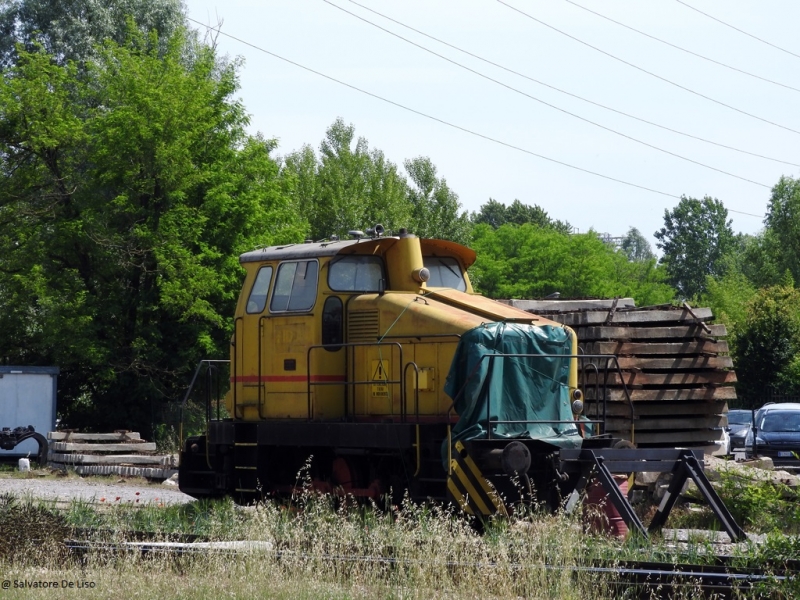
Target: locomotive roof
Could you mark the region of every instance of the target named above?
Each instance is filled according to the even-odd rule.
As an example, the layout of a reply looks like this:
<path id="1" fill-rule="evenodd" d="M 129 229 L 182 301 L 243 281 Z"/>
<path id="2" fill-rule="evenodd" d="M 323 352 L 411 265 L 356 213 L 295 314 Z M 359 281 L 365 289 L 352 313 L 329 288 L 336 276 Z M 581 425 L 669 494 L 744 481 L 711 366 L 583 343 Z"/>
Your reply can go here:
<path id="1" fill-rule="evenodd" d="M 240 263 L 274 260 L 299 259 L 330 256 L 336 255 L 341 249 L 360 243 L 370 242 L 373 238 L 363 238 L 359 240 L 345 240 L 301 243 L 272 246 L 254 250 L 240 255 Z"/>
<path id="2" fill-rule="evenodd" d="M 257 262 L 276 260 L 304 259 L 333 256 L 340 253 L 347 254 L 366 254 L 381 253 L 394 244 L 399 238 L 390 236 L 382 237 L 329 241 L 288 244 L 257 249 L 240 255 L 240 263 Z M 461 257 L 466 268 L 474 263 L 476 256 L 473 250 L 459 244 L 445 240 L 427 239 L 421 239 L 420 242 L 427 251 L 441 251 L 448 255 L 456 255 Z"/>

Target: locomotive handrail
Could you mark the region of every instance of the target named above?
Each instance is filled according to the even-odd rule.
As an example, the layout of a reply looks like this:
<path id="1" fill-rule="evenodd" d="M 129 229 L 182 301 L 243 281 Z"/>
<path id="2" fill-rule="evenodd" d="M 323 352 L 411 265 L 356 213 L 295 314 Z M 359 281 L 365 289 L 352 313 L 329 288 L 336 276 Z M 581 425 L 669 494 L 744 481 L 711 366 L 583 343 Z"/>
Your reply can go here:
<path id="1" fill-rule="evenodd" d="M 233 385 L 232 404 L 232 415 L 235 420 L 237 416 L 236 412 L 237 408 L 237 389 L 238 387 L 236 379 L 237 369 L 237 354 L 239 350 L 238 337 L 238 322 L 241 321 L 244 326 L 244 318 L 240 316 L 234 318 L 234 331 L 232 344 L 234 348 L 232 370 L 231 376 Z M 242 339 L 242 361 L 244 364 L 244 339 Z M 241 338 L 244 338 L 244 327 L 242 327 L 243 334 Z"/>
<path id="2" fill-rule="evenodd" d="M 262 358 L 263 336 L 264 321 L 269 317 L 263 315 L 259 318 L 258 325 L 259 332 L 258 347 L 258 414 L 260 419 L 264 420 L 265 418 L 262 412 Z M 266 395 L 263 402 L 266 403 Z"/>
<path id="3" fill-rule="evenodd" d="M 405 365 L 403 372 L 403 379 L 405 380 L 407 376 L 408 368 L 413 366 L 415 373 L 415 383 L 414 387 L 415 397 L 415 417 L 417 424 L 419 421 L 419 367 L 415 362 L 411 361 Z M 404 406 L 407 404 L 407 400 L 405 396 L 403 396 L 403 401 L 401 405 L 401 421 L 406 423 L 407 408 Z"/>
<path id="4" fill-rule="evenodd" d="M 308 348 L 307 353 L 307 371 L 306 375 L 307 381 L 308 407 L 308 419 L 313 420 L 311 388 L 313 386 L 335 385 L 350 386 L 371 384 L 375 384 L 375 380 L 355 381 L 348 381 L 345 377 L 345 381 L 327 382 L 320 381 L 314 382 L 311 381 L 311 354 L 313 350 L 318 349 L 368 347 L 391 346 L 397 348 L 399 351 L 400 364 L 403 365 L 403 349 L 402 344 L 395 342 L 382 342 L 357 342 L 313 345 Z M 405 387 L 403 378 L 396 380 L 385 380 L 384 382 L 387 386 L 391 384 L 400 384 L 400 396 L 402 400 L 405 396 Z M 344 405 L 344 415 L 349 416 L 347 394 L 345 394 Z M 403 409 L 401 401 L 401 413 Z"/>
<path id="5" fill-rule="evenodd" d="M 609 361 L 613 361 L 615 370 L 619 376 L 621 384 L 631 409 L 631 439 L 633 443 L 635 413 L 633 405 L 616 355 L 603 354 L 510 354 L 496 353 L 481 356 L 473 367 L 461 388 L 455 396 L 448 410 L 448 416 L 466 388 L 467 384 L 474 376 L 484 359 L 489 359 L 490 365 L 488 372 L 488 377 L 492 376 L 491 362 L 498 358 L 561 358 L 565 359 L 580 358 L 606 359 L 606 373 L 603 385 L 604 391 L 608 384 Z M 491 421 L 489 412 L 492 403 L 487 402 L 487 435 L 491 440 L 491 423 L 499 421 Z M 575 420 L 569 422 L 575 423 Z"/>
<path id="6" fill-rule="evenodd" d="M 181 403 L 180 408 L 179 439 L 183 442 L 183 432 L 184 410 L 199 375 L 205 365 L 209 378 L 212 369 L 215 368 L 215 365 L 225 363 L 230 364 L 232 361 L 225 359 L 203 359 L 198 363 L 186 393 Z M 211 420 L 211 394 L 210 383 L 207 383 L 205 404 L 206 424 Z M 217 406 L 217 418 L 219 421 L 219 400 Z"/>

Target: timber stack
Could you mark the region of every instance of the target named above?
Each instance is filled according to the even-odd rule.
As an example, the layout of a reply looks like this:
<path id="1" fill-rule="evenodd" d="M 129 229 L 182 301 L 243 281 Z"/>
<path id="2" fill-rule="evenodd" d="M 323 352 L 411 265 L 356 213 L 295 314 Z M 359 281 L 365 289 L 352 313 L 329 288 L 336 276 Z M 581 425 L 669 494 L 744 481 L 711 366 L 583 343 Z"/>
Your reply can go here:
<path id="1" fill-rule="evenodd" d="M 50 442 L 49 455 L 49 467 L 65 470 L 70 468 L 80 475 L 111 475 L 127 477 L 144 477 L 150 479 L 166 479 L 177 473 L 177 461 L 173 455 L 156 455 L 156 443 L 143 440 L 138 432 L 118 431 L 111 433 L 80 433 L 69 431 L 48 432 Z"/>
<path id="2" fill-rule="evenodd" d="M 727 423 L 727 403 L 736 398 L 735 387 L 736 378 L 727 343 L 721 339 L 727 333 L 724 325 L 709 325 L 713 317 L 711 309 L 668 305 L 637 307 L 629 297 L 613 300 L 567 300 L 539 301 L 509 300 L 509 304 L 567 325 L 575 330 L 580 343 L 580 353 L 588 355 L 617 355 L 619 372 L 611 371 L 604 389 L 604 379 L 590 364 L 596 364 L 601 375 L 605 366 L 605 360 L 585 358 L 580 361 L 580 376 L 586 399 L 586 416 L 592 419 L 600 415 L 603 398 L 606 404 L 607 432 L 632 441 L 639 447 L 711 447 L 722 438 L 722 429 Z"/>

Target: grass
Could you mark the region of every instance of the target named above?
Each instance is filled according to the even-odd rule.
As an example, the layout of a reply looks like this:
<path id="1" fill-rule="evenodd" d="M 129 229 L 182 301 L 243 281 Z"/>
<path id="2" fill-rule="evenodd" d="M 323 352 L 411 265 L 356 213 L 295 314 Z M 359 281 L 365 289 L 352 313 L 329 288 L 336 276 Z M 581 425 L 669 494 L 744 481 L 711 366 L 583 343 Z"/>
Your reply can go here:
<path id="1" fill-rule="evenodd" d="M 579 516 L 551 515 L 532 511 L 488 522 L 480 533 L 474 523 L 441 507 L 409 503 L 388 507 L 365 506 L 307 493 L 286 504 L 270 501 L 245 509 L 227 501 L 197 501 L 183 505 L 100 505 L 78 501 L 63 505 L 0 496 L 0 578 L 14 582 L 55 581 L 83 585 L 70 588 L 10 588 L 2 597 L 37 598 L 69 597 L 94 598 L 256 598 L 535 598 L 594 599 L 619 597 L 602 578 L 573 569 L 602 561 L 643 560 L 696 563 L 711 560 L 714 552 L 706 540 L 694 540 L 680 556 L 659 539 L 647 542 L 631 537 L 624 542 L 585 534 Z M 763 488 L 747 491 L 723 481 L 720 488 L 726 502 L 750 530 L 771 526 L 772 533 L 763 547 L 747 546 L 737 549 L 741 566 L 781 565 L 783 561 L 800 556 L 800 539 L 778 535 L 778 518 L 794 528 L 798 515 L 796 497 L 787 497 L 785 491 Z M 168 541 L 177 533 L 209 540 L 257 540 L 271 543 L 271 551 L 212 553 L 183 557 L 133 553 L 114 556 L 94 552 L 78 558 L 67 553 L 62 540 L 79 536 L 86 530 L 96 530 L 91 539 L 117 542 L 136 539 L 132 532 L 150 533 Z M 685 517 L 675 512 L 668 526 L 703 525 L 704 513 L 687 512 Z M 763 598 L 796 598 L 800 590 L 775 586 L 761 590 Z M 763 509 L 775 513 L 761 519 Z M 690 588 L 683 597 L 696 597 Z"/>
<path id="2" fill-rule="evenodd" d="M 64 510 L 52 504 L 0 497 L 0 541 L 0 573 L 9 581 L 93 582 L 94 587 L 59 588 L 58 594 L 47 588 L 10 589 L 3 597 L 20 598 L 228 598 L 530 598 L 595 599 L 620 597 L 600 578 L 573 568 L 591 565 L 596 560 L 678 560 L 668 549 L 632 538 L 624 542 L 586 535 L 578 517 L 530 513 L 488 522 L 481 533 L 466 519 L 443 508 L 406 502 L 386 510 L 306 494 L 285 505 L 270 501 L 251 508 L 239 508 L 229 501 L 197 502 L 180 506 L 118 506 L 99 508 L 86 502 L 73 502 Z M 272 550 L 231 553 L 212 553 L 183 557 L 133 553 L 114 556 L 94 552 L 78 558 L 67 554 L 63 541 L 86 527 L 102 531 L 94 539 L 121 541 L 132 539 L 131 531 L 157 533 L 161 539 L 170 539 L 170 534 L 193 534 L 209 540 L 256 540 L 269 542 Z M 776 536 L 769 551 L 790 557 L 800 550 Z M 770 588 L 766 597 L 792 597 L 775 588 Z M 683 597 L 696 597 L 690 588 Z"/>
<path id="3" fill-rule="evenodd" d="M 308 495 L 289 505 L 266 503 L 250 509 L 240 509 L 228 501 L 198 502 L 179 507 L 120 507 L 100 512 L 87 503 L 72 503 L 65 512 L 41 503 L 5 500 L 0 505 L 0 537 L 9 536 L 15 543 L 0 547 L 0 569 L 10 581 L 92 581 L 96 587 L 75 588 L 75 597 L 176 598 L 264 597 L 287 598 L 452 598 L 604 598 L 602 583 L 589 575 L 575 576 L 569 567 L 586 563 L 589 557 L 580 523 L 573 519 L 540 515 L 490 524 L 482 535 L 469 522 L 443 509 L 406 503 L 389 511 L 333 501 L 327 498 Z M 129 530 L 196 534 L 212 540 L 248 539 L 269 541 L 274 551 L 194 556 L 188 559 L 130 554 L 109 561 L 107 556 L 89 554 L 79 561 L 66 560 L 62 539 L 82 527 L 100 528 L 115 540 L 125 539 Z M 53 597 L 52 589 L 11 589 L 7 597 Z M 63 598 L 74 592 L 60 589 Z"/>

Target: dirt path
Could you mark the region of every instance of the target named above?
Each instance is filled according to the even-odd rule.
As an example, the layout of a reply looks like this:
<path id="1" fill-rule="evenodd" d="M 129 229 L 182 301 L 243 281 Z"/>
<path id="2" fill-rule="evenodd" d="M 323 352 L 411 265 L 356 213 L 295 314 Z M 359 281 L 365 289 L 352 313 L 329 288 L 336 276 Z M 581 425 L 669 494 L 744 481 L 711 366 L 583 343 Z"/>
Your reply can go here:
<path id="1" fill-rule="evenodd" d="M 141 479 L 131 480 L 117 483 L 89 478 L 66 477 L 53 479 L 41 477 L 35 471 L 30 478 L 11 477 L 6 475 L 0 475 L 0 494 L 8 493 L 21 498 L 29 497 L 35 499 L 67 502 L 78 499 L 96 504 L 181 504 L 190 502 L 194 499 L 179 491 L 177 487 L 160 484 L 149 483 Z"/>

